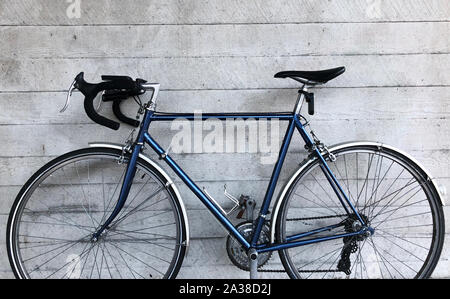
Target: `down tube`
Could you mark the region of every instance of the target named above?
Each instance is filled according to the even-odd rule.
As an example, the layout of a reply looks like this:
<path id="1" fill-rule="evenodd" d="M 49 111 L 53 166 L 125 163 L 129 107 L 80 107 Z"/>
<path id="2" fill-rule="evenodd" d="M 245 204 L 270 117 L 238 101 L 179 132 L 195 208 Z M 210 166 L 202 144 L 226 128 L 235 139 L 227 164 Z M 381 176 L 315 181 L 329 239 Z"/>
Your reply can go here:
<path id="1" fill-rule="evenodd" d="M 169 155 L 165 154 L 165 152 L 157 142 L 146 132 L 144 135 L 145 140 L 152 148 L 174 171 L 180 178 L 189 188 L 202 202 L 213 214 L 218 220 L 246 249 L 250 249 L 250 244 L 236 229 L 233 225 L 211 200 L 207 197 L 195 183 L 189 177 L 176 163 Z"/>

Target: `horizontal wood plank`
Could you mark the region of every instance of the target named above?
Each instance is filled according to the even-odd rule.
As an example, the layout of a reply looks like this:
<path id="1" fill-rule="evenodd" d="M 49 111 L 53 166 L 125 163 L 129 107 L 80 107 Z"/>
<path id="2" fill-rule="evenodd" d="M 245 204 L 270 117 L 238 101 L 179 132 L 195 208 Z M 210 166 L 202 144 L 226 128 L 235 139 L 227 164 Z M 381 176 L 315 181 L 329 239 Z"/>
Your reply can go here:
<path id="1" fill-rule="evenodd" d="M 450 117 L 450 87 L 437 87 L 385 88 L 366 88 L 346 89 L 324 88 L 311 89 L 316 95 L 315 108 L 315 115 L 309 118 L 314 122 L 325 120 L 379 120 L 400 118 L 405 119 L 441 119 Z M 233 90 L 163 91 L 159 94 L 158 110 L 182 113 L 198 111 L 215 113 L 222 112 L 245 112 L 292 111 L 297 94 L 297 89 L 279 89 L 277 90 Z M 0 104 L 3 108 L 0 112 L 0 125 L 74 124 L 75 125 L 92 123 L 87 117 L 82 104 L 83 98 L 80 93 L 74 92 L 70 108 L 64 113 L 59 113 L 65 101 L 66 92 L 42 92 L 10 93 L 0 93 Z M 125 114 L 131 117 L 136 116 L 137 106 L 131 99 L 121 105 Z M 110 118 L 114 117 L 109 104 L 104 104 L 101 113 Z"/>
<path id="2" fill-rule="evenodd" d="M 418 119 L 412 120 L 386 119 L 381 121 L 377 120 L 330 120 L 316 121 L 311 125 L 317 135 L 328 144 L 333 144 L 353 140 L 372 140 L 390 144 L 408 150 L 438 150 L 450 148 L 450 140 L 440 136 L 450 136 L 450 127 L 448 119 Z M 73 149 L 87 146 L 88 142 L 101 141 L 106 141 L 118 143 L 124 143 L 131 129 L 125 126 L 118 132 L 93 124 L 75 125 L 63 125 L 41 125 L 37 126 L 29 125 L 6 125 L 0 126 L 0 135 L 4 141 L 0 145 L 0 156 L 6 157 L 23 156 L 55 156 Z M 274 123 L 262 122 L 271 129 L 266 133 L 257 128 L 262 125 L 254 120 L 254 127 L 260 131 L 258 135 L 238 134 L 236 129 L 234 133 L 230 128 L 235 128 L 230 121 L 226 122 L 216 121 L 216 126 L 222 133 L 222 146 L 216 150 L 220 153 L 236 152 L 238 148 L 236 144 L 240 138 L 245 138 L 245 144 L 240 143 L 239 147 L 250 153 L 255 152 L 265 155 L 270 149 L 277 155 L 285 130 L 286 122 Z M 172 143 L 176 134 L 180 132 L 177 125 L 171 129 L 171 123 L 155 123 L 150 127 L 150 132 L 162 146 L 167 147 Z M 200 142 L 192 139 L 184 142 L 192 145 L 173 148 L 176 154 L 185 149 L 188 153 L 199 152 L 208 153 L 206 136 L 212 131 L 203 129 Z M 292 142 L 290 150 L 296 152 L 302 151 L 304 142 L 296 135 Z M 191 123 L 187 123 L 190 135 L 194 137 L 194 130 Z M 416 135 L 421 135 L 421 142 L 417 142 Z M 233 147 L 227 145 L 227 141 L 234 143 Z M 227 129 L 232 137 L 227 138 Z M 264 149 L 265 144 L 270 148 Z M 267 143 L 262 143 L 268 139 Z"/>
<path id="3" fill-rule="evenodd" d="M 202 188 L 204 187 L 226 211 L 230 211 L 234 205 L 230 200 L 225 197 L 224 192 L 224 186 L 226 184 L 227 192 L 238 198 L 242 195 L 249 196 L 257 202 L 258 209 L 262 202 L 269 183 L 269 178 L 257 180 L 245 180 L 245 178 L 234 178 L 237 180 L 219 181 L 197 181 L 198 185 Z M 176 177 L 171 174 L 173 179 L 176 181 L 176 185 L 179 190 L 182 199 L 187 209 L 192 210 L 205 209 L 205 207 L 197 197 Z M 0 186 L 1 197 L 0 204 L 0 214 L 8 214 L 16 197 L 18 194 L 21 186 Z M 277 186 L 274 197 L 272 201 L 272 205 L 276 203 L 277 196 L 286 182 L 290 174 L 284 174 Z M 450 178 L 437 178 L 436 182 L 439 187 L 444 187 L 450 191 Z M 444 202 L 449 203 L 448 195 L 442 195 Z M 231 218 L 235 217 L 237 212 L 232 213 Z M 313 203 L 304 201 L 305 204 L 313 205 Z M 186 171 L 191 172 L 187 168 Z M 324 185 L 328 184 L 324 181 Z"/>
<path id="4" fill-rule="evenodd" d="M 66 12 L 71 4 L 66 1 L 38 0 L 5 0 L 0 3 L 0 25 L 81 25 L 112 24 L 205 24 L 228 23 L 279 23 L 328 22 L 375 22 L 398 21 L 437 21 L 448 20 L 449 12 L 449 7 L 446 0 L 383 0 L 376 1 L 356 0 L 336 0 L 332 1 L 322 0 L 270 0 L 266 1 L 256 0 L 241 1 L 237 0 L 216 0 L 208 1 L 186 0 L 169 0 L 164 2 L 153 0 L 133 0 L 133 5 L 129 5 L 130 1 L 112 0 L 100 0 L 88 3 L 81 1 L 79 18 L 75 11 L 70 19 Z"/>
<path id="5" fill-rule="evenodd" d="M 190 236 L 193 240 L 200 239 L 223 238 L 227 237 L 228 233 L 225 229 L 214 217 L 208 210 L 204 209 L 202 210 L 188 210 L 187 213 L 189 221 Z M 0 229 L 5 230 L 7 219 L 7 215 L 0 215 Z M 240 220 L 233 218 L 231 221 L 236 225 L 245 220 Z M 449 208 L 445 206 L 446 213 L 449 213 Z M 446 225 L 449 221 L 447 218 Z"/>
<path id="6" fill-rule="evenodd" d="M 273 165 L 267 164 L 261 164 L 261 156 L 249 154 L 191 154 L 181 156 L 173 155 L 173 157 L 190 176 L 194 180 L 199 182 L 206 181 L 216 181 L 222 184 L 228 181 L 250 181 L 269 180 L 273 169 Z M 0 185 L 22 185 L 35 172 L 48 161 L 53 157 L 14 157 L 12 158 L 0 158 L 0 176 L 3 178 Z M 450 177 L 449 168 L 441 166 L 450 163 L 449 158 L 448 150 L 427 151 L 410 151 L 410 154 L 423 164 L 425 168 L 429 170 L 434 177 L 441 178 Z M 286 160 L 296 162 L 285 163 L 282 174 L 281 179 L 286 179 L 297 169 L 299 164 L 304 158 L 306 154 L 296 153 L 289 153 Z M 172 172 L 168 166 L 161 164 L 171 176 L 178 182 L 177 176 Z M 157 160 L 154 154 L 149 156 Z M 197 166 L 202 165 L 202 170 Z M 245 172 L 245 176 L 241 175 Z"/>
<path id="7" fill-rule="evenodd" d="M 450 23 L 440 23 L 430 22 L 426 23 L 325 24 L 251 25 L 159 26 L 106 26 L 84 27 L 0 27 L 0 39 L 10 42 L 0 43 L 0 58 L 49 58 L 134 57 L 158 58 L 165 57 L 211 57 L 236 56 L 243 57 L 266 56 L 273 57 L 284 56 L 331 55 L 353 55 L 362 54 L 381 55 L 385 54 L 450 53 L 449 39 L 442 38 L 442 32 L 450 32 Z"/>
<path id="8" fill-rule="evenodd" d="M 325 85 L 331 87 L 422 86 L 450 86 L 450 78 L 447 74 L 447 67 L 450 63 L 450 54 L 419 55 L 352 56 L 265 57 L 160 58 L 150 59 L 141 58 L 115 59 L 110 58 L 84 59 L 28 59 L 22 60 L 0 59 L 0 91 L 64 91 L 76 75 L 81 71 L 86 72 L 86 81 L 97 82 L 102 74 L 123 74 L 135 77 L 145 78 L 150 81 L 161 83 L 163 89 L 177 90 L 182 89 L 256 89 L 279 88 L 296 88 L 300 85 L 292 80 L 273 79 L 273 75 L 279 71 L 293 69 L 313 70 L 343 65 L 347 67 L 347 73 Z M 45 79 L 41 74 L 46 74 Z M 411 65 L 415 66 L 412 70 Z"/>

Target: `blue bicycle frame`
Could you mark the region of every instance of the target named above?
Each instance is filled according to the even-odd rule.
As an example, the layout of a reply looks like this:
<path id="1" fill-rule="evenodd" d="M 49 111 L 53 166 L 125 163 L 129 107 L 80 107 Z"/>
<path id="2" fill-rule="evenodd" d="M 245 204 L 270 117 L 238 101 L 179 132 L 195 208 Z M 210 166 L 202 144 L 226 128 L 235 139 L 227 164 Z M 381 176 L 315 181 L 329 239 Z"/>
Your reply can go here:
<path id="1" fill-rule="evenodd" d="M 268 113 L 207 113 L 200 116 L 196 114 L 168 113 L 157 112 L 151 109 L 146 109 L 139 133 L 132 151 L 117 204 L 111 215 L 93 237 L 98 237 L 108 226 L 121 210 L 125 203 L 135 174 L 137 159 L 145 142 L 165 161 L 180 178 L 236 240 L 247 250 L 253 249 L 259 253 L 278 250 L 362 234 L 367 233 L 368 228 L 332 172 L 324 157 L 304 128 L 299 116 L 298 109 L 294 112 Z M 171 121 L 179 119 L 190 120 L 188 121 L 215 119 L 223 120 L 236 118 L 247 119 L 276 119 L 289 122 L 287 128 L 277 160 L 258 216 L 252 238 L 249 242 L 235 227 L 217 205 L 196 184 L 171 157 L 152 137 L 148 131 L 152 121 Z M 341 223 L 286 237 L 286 242 L 277 243 L 257 244 L 268 213 L 278 179 L 295 129 L 299 132 L 307 147 L 319 160 L 320 166 L 329 183 L 330 183 L 340 202 L 348 215 L 355 214 L 362 225 L 359 231 L 301 240 L 307 237 L 342 226 Z"/>

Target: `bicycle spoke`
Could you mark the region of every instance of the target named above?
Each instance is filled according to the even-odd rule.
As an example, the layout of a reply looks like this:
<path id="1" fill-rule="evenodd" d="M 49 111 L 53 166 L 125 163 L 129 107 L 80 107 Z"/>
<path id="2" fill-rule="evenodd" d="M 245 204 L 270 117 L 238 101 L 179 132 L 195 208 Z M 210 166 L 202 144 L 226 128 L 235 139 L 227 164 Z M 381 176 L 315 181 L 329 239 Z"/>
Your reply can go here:
<path id="1" fill-rule="evenodd" d="M 94 263 L 93 261 L 92 266 L 90 272 L 89 279 L 92 279 L 92 276 L 94 272 L 94 268 L 95 270 L 96 266 L 98 271 L 97 258 L 97 256 L 99 248 L 99 247 L 96 243 L 96 252 L 94 254 Z"/>
<path id="2" fill-rule="evenodd" d="M 39 269 L 43 266 L 47 264 L 65 252 L 73 247 L 80 242 L 76 242 L 73 244 L 67 244 L 65 249 L 57 254 L 57 255 L 50 258 L 43 263 L 36 267 L 31 271 L 28 273 L 30 274 L 34 272 L 35 270 Z M 67 245 L 71 245 L 69 246 L 67 248 Z"/>
<path id="3" fill-rule="evenodd" d="M 410 244 L 428 251 L 430 249 L 426 247 L 411 241 L 403 237 L 401 237 L 397 235 L 395 235 L 384 230 L 378 229 L 378 231 L 383 232 L 391 237 L 401 240 Z M 381 236 L 385 236 L 386 237 L 385 235 L 381 234 L 378 233 L 377 235 Z"/>
<path id="4" fill-rule="evenodd" d="M 67 246 L 71 244 L 63 244 L 65 245 L 61 245 L 53 249 L 45 251 L 45 252 L 39 254 L 26 259 L 21 260 L 25 263 L 29 261 L 38 257 L 42 257 L 41 256 L 49 254 L 59 249 Z"/>
<path id="5" fill-rule="evenodd" d="M 127 206 L 124 206 L 122 210 L 118 216 L 117 215 L 118 220 L 127 210 L 138 196 L 140 193 L 144 188 L 150 180 L 150 178 L 147 179 L 147 180 L 141 187 L 138 191 L 133 197 L 132 199 L 127 202 Z M 136 176 L 138 175 L 138 171 L 137 170 Z"/>
<path id="6" fill-rule="evenodd" d="M 371 167 L 373 160 L 373 155 L 370 155 L 369 159 L 368 160 L 368 169 L 365 180 L 361 189 L 361 191 L 358 195 L 357 198 L 356 205 L 358 205 L 359 201 L 364 190 L 365 187 L 366 189 L 365 198 L 367 198 L 367 192 L 368 180 Z"/>
<path id="7" fill-rule="evenodd" d="M 101 218 L 100 223 L 103 223 L 108 215 L 107 213 L 112 202 L 117 191 L 119 187 L 122 183 L 126 172 L 126 167 L 122 172 L 122 173 L 116 185 L 112 195 L 111 195 L 107 205 L 104 211 L 104 213 L 102 217 Z"/>
<path id="8" fill-rule="evenodd" d="M 359 246 L 358 252 L 354 263 L 353 264 L 352 268 L 350 269 L 353 273 L 353 271 L 355 268 L 355 266 L 357 270 L 357 266 L 359 263 L 360 267 L 361 279 L 363 279 L 363 266 L 366 272 L 367 278 L 369 278 L 369 275 L 367 271 L 367 267 L 365 265 L 364 260 L 362 256 L 362 251 L 365 245 L 367 240 L 364 240 L 362 244 L 362 245 Z M 356 270 L 355 272 L 355 278 L 356 276 Z"/>
<path id="9" fill-rule="evenodd" d="M 394 195 L 389 201 L 389 202 L 385 204 L 385 207 L 389 206 L 392 202 L 405 188 L 410 186 L 417 182 L 415 182 L 415 181 L 411 183 L 411 181 L 414 179 L 410 179 L 405 186 L 404 186 L 389 194 L 385 196 L 384 196 L 372 204 L 373 205 L 378 205 L 374 207 L 376 207 L 385 199 L 391 197 L 389 196 Z M 409 190 L 406 194 L 402 195 L 402 197 L 411 191 L 418 187 L 420 187 L 420 185 L 417 186 Z M 370 207 L 369 205 L 368 207 Z"/>
<path id="10" fill-rule="evenodd" d="M 148 199 L 149 200 L 160 193 L 161 191 L 165 189 L 164 185 L 163 187 L 162 185 L 161 187 L 149 196 L 148 196 L 146 200 L 145 200 L 140 204 L 131 210 L 126 214 L 114 221 L 111 225 L 112 226 L 119 224 L 124 219 L 133 214 L 139 211 L 138 208 L 147 203 Z M 163 198 L 150 205 L 143 208 L 143 209 L 148 208 L 160 202 L 167 198 Z"/>
<path id="11" fill-rule="evenodd" d="M 399 207 L 395 209 L 387 216 L 382 220 L 378 222 L 382 223 L 385 222 L 385 221 L 399 210 L 401 209 L 403 205 L 407 202 L 419 192 L 419 190 L 411 196 L 402 203 Z M 374 216 L 373 215 L 372 219 L 376 219 L 377 218 L 379 214 L 378 214 Z M 395 202 L 396 202 L 403 197 L 403 196 L 407 194 L 407 193 L 402 196 L 402 197 L 398 198 Z M 385 211 L 386 208 L 385 208 L 381 210 L 384 211 Z M 381 213 L 381 212 L 382 211 L 378 212 Z M 427 212 L 425 213 L 430 213 L 428 212 Z"/>
<path id="12" fill-rule="evenodd" d="M 114 247 L 116 251 L 117 251 L 123 262 L 128 269 L 132 275 L 135 280 L 136 278 L 137 277 L 133 274 L 135 273 L 141 277 L 141 278 L 145 279 L 145 277 L 144 277 L 137 272 L 132 269 L 128 264 L 121 253 L 119 252 L 117 248 Z"/>
<path id="13" fill-rule="evenodd" d="M 378 269 L 380 270 L 381 278 L 384 279 L 385 279 L 382 268 L 380 264 L 380 260 L 383 264 L 382 265 L 384 266 L 389 274 L 391 279 L 393 278 L 393 277 L 386 265 L 385 261 L 383 260 L 381 255 L 380 255 L 376 246 L 373 241 L 373 238 L 371 237 L 369 238 L 370 242 L 370 243 L 374 251 L 375 255 L 377 259 L 376 262 L 377 260 Z"/>
<path id="14" fill-rule="evenodd" d="M 423 199 L 409 204 L 406 204 L 406 203 L 400 207 L 397 207 L 393 209 L 381 212 L 376 214 L 376 216 L 384 215 L 385 214 L 390 213 L 396 210 L 401 208 L 405 208 L 409 207 L 422 203 L 428 202 L 428 200 L 427 199 Z M 374 220 L 375 216 L 371 216 L 373 217 Z M 372 223 L 374 223 L 373 220 Z"/>
<path id="15" fill-rule="evenodd" d="M 111 260 L 121 280 L 123 278 L 117 266 L 117 265 L 112 257 L 112 255 L 107 246 L 106 247 L 106 243 L 103 243 L 105 249 L 108 254 L 111 258 Z"/>
<path id="16" fill-rule="evenodd" d="M 112 244 L 111 245 L 115 247 L 122 252 L 136 260 L 148 267 L 154 270 L 162 275 L 164 275 L 164 273 L 163 273 L 147 263 L 138 258 L 126 251 L 125 251 L 115 244 L 110 243 Z"/>
<path id="17" fill-rule="evenodd" d="M 79 228 L 80 230 L 87 231 L 85 230 L 89 231 L 89 229 L 84 228 L 84 227 L 77 224 L 69 217 L 63 214 L 60 216 L 63 218 L 69 221 L 64 221 L 60 219 L 53 217 L 50 216 L 45 214 L 40 213 L 38 214 L 45 217 L 56 221 L 62 223 L 64 223 Z M 51 211 L 50 207 L 42 202 L 41 200 L 36 201 L 43 206 L 45 206 L 49 212 L 50 211 Z M 31 211 L 28 213 L 38 213 L 38 212 L 31 210 L 28 208 L 24 208 L 24 212 L 26 210 Z"/>
<path id="18" fill-rule="evenodd" d="M 346 176 L 344 180 L 343 175 L 342 175 L 339 169 L 336 165 L 336 163 L 333 164 L 341 179 L 341 180 L 347 189 L 347 195 L 349 199 L 353 200 L 353 202 L 357 202 L 356 201 L 353 196 L 352 192 L 350 190 L 349 180 L 348 176 L 348 172 L 346 162 L 345 163 L 345 170 Z M 345 159 L 345 156 L 344 157 Z"/>
<path id="19" fill-rule="evenodd" d="M 107 259 L 105 255 L 105 252 L 101 246 L 100 245 L 100 249 L 102 252 L 102 263 L 104 258 L 106 266 L 106 267 L 108 271 L 110 278 L 113 279 L 113 278 L 110 268 L 108 264 Z M 101 245 L 103 244 L 104 247 L 104 243 L 103 243 L 99 244 Z"/>
<path id="20" fill-rule="evenodd" d="M 122 222 L 122 225 L 120 226 L 125 226 L 137 223 L 137 222 L 141 222 L 141 221 L 150 219 L 154 217 L 160 216 L 167 213 L 171 213 L 174 211 L 168 210 L 167 211 L 163 211 L 160 213 L 153 215 L 148 216 L 141 218 L 136 219 L 130 222 Z"/>
<path id="21" fill-rule="evenodd" d="M 339 253 L 336 258 L 331 263 L 331 265 L 328 270 L 329 271 L 336 265 L 338 260 L 340 256 Z M 317 269 L 321 269 L 325 263 L 327 263 L 333 256 L 334 255 L 330 255 L 328 259 L 325 260 L 322 264 L 317 267 Z M 307 278 L 311 277 L 314 272 L 312 272 Z M 324 275 L 323 275 L 322 279 L 326 276 L 327 272 L 326 271 Z"/>
<path id="22" fill-rule="evenodd" d="M 325 193 L 330 200 L 331 204 L 334 200 L 333 199 L 320 183 L 319 183 L 317 179 L 313 174 L 312 176 L 313 178 L 319 186 Z M 306 188 L 318 199 L 323 203 L 325 204 L 325 206 L 331 210 L 332 210 L 320 197 L 313 192 L 305 185 L 305 189 Z M 333 211 L 337 216 L 339 212 L 340 211 L 334 211 L 333 209 Z"/>
<path id="23" fill-rule="evenodd" d="M 80 198 L 80 202 L 83 209 L 88 217 L 91 221 L 93 225 L 93 227 L 95 227 L 99 224 L 97 222 L 97 225 L 91 216 L 87 211 L 82 200 Z M 62 170 L 63 174 L 66 179 L 73 188 L 74 186 L 70 181 L 67 176 L 63 168 Z M 84 199 L 87 201 L 86 194 L 85 195 L 84 190 L 81 184 L 81 178 L 80 180 L 80 187 L 82 191 Z"/>
<path id="24" fill-rule="evenodd" d="M 50 278 L 52 276 L 57 273 L 65 267 L 71 263 L 71 262 L 72 261 L 68 262 L 46 277 L 46 279 Z M 87 246 L 85 246 L 80 255 L 80 260 L 84 254 L 90 252 L 90 250 L 85 251 Z M 87 245 L 90 243 L 85 244 Z M 93 247 L 92 245 L 91 250 Z"/>
<path id="25" fill-rule="evenodd" d="M 159 243 L 149 242 L 148 240 L 144 239 L 139 239 L 130 235 L 125 233 L 117 232 L 117 234 L 128 237 L 136 241 L 150 245 L 156 245 L 156 246 L 171 250 L 173 250 L 174 249 L 166 246 L 164 246 Z M 122 242 L 126 242 L 126 240 L 121 240 Z M 174 245 L 178 245 L 180 244 L 176 244 Z"/>

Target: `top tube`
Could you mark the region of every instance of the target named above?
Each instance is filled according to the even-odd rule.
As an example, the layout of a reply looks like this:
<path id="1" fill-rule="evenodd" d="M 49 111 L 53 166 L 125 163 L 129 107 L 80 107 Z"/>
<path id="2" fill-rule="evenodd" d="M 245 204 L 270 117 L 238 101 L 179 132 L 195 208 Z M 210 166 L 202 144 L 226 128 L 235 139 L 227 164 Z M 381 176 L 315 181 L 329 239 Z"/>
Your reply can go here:
<path id="1" fill-rule="evenodd" d="M 170 121 L 179 119 L 194 120 L 198 120 L 217 119 L 222 120 L 238 118 L 247 119 L 251 118 L 254 119 L 276 119 L 288 121 L 294 119 L 294 112 L 280 112 L 266 113 L 268 112 L 256 113 L 251 112 L 245 113 L 176 113 L 158 112 L 154 112 L 150 117 L 151 121 Z"/>

